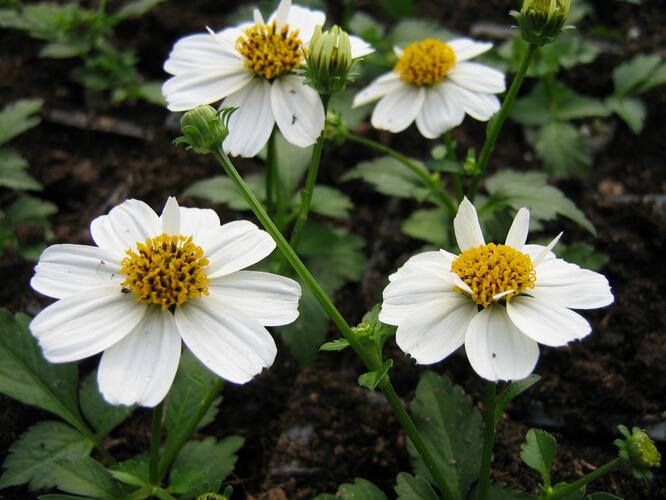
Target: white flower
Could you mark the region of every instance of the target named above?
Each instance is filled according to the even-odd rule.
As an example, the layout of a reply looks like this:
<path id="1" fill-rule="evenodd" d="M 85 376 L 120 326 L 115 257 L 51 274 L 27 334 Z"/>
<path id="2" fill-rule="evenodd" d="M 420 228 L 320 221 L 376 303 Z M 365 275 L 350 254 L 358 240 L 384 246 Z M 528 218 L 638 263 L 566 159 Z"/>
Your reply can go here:
<path id="1" fill-rule="evenodd" d="M 602 275 L 556 258 L 551 249 L 559 241 L 559 236 L 547 247 L 526 243 L 529 225 L 529 211 L 523 207 L 516 215 L 504 245 L 485 244 L 475 208 L 466 198 L 461 204 L 454 220 L 456 239 L 462 253 L 457 256 L 445 251 L 421 253 L 411 258 L 389 279 L 390 283 L 383 292 L 383 302 L 379 319 L 385 323 L 398 326 L 396 337 L 399 347 L 422 364 L 431 364 L 444 359 L 464 344 L 467 356 L 474 370 L 482 377 L 489 380 L 518 380 L 527 377 L 533 371 L 539 356 L 538 343 L 549 346 L 562 346 L 571 341 L 585 337 L 592 331 L 589 323 L 572 309 L 591 309 L 606 306 L 614 301 L 607 279 Z"/>
<path id="2" fill-rule="evenodd" d="M 374 127 L 396 133 L 404 130 L 415 120 L 420 133 L 427 138 L 436 138 L 462 123 L 465 113 L 480 121 L 488 121 L 501 107 L 498 99 L 494 94 L 505 92 L 505 77 L 501 72 L 484 65 L 467 61 L 491 49 L 492 44 L 476 42 L 462 37 L 445 43 L 435 39 L 427 39 L 413 43 L 403 50 L 395 48 L 398 61 L 392 71 L 381 76 L 355 96 L 354 108 L 380 99 L 372 114 L 371 122 Z"/>
<path id="3" fill-rule="evenodd" d="M 164 65 L 164 70 L 174 76 L 164 83 L 162 90 L 171 111 L 186 111 L 202 104 L 211 104 L 223 99 L 221 107 L 238 107 L 229 122 L 229 135 L 223 143 L 225 152 L 246 157 L 253 157 L 265 146 L 276 122 L 286 140 L 299 147 L 306 147 L 315 143 L 325 125 L 324 108 L 319 94 L 305 83 L 304 78 L 293 73 L 305 62 L 303 48 L 307 47 L 317 25 L 324 25 L 325 13 L 290 4 L 291 0 L 282 0 L 266 24 L 259 11 L 254 10 L 254 23 L 246 23 L 214 33 L 191 35 L 178 40 Z M 374 51 L 367 43 L 356 37 L 350 37 L 353 58 L 361 57 Z"/>
<path id="4" fill-rule="evenodd" d="M 277 347 L 265 327 L 288 324 L 297 318 L 300 287 L 294 280 L 268 273 L 242 270 L 269 255 L 276 246 L 271 237 L 248 221 L 236 221 L 222 225 L 214 210 L 178 207 L 177 199 L 170 197 L 160 217 L 146 204 L 138 200 L 128 200 L 91 222 L 91 235 L 97 246 L 62 244 L 49 247 L 41 255 L 30 285 L 36 290 L 59 300 L 39 313 L 29 325 L 46 359 L 54 363 L 72 362 L 103 352 L 98 372 L 98 384 L 106 400 L 113 404 L 155 406 L 167 395 L 176 373 L 181 353 L 181 339 L 202 363 L 222 378 L 235 383 L 245 383 L 274 362 Z"/>

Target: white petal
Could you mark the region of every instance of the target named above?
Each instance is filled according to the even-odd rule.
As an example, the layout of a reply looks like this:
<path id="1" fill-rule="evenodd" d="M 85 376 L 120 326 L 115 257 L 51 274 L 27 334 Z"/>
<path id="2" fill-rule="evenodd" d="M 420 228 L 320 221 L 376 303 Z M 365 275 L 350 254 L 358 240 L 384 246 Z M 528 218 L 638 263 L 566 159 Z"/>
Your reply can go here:
<path id="1" fill-rule="evenodd" d="M 381 98 L 388 94 L 393 92 L 404 86 L 398 74 L 392 71 L 388 73 L 384 74 L 377 78 L 355 96 L 353 103 L 353 107 L 358 107 L 366 104 Z"/>
<path id="2" fill-rule="evenodd" d="M 227 68 L 231 66 L 238 66 L 243 64 L 242 56 L 229 44 L 221 41 L 232 35 L 235 39 L 243 35 L 242 31 L 234 27 L 219 34 L 213 35 L 202 33 L 187 36 L 177 41 L 164 65 L 164 70 L 168 73 L 174 75 L 186 73 L 198 70 L 205 70 L 213 68 Z"/>
<path id="3" fill-rule="evenodd" d="M 537 267 L 535 288 L 526 291 L 527 294 L 537 299 L 554 303 L 567 308 L 578 309 L 592 309 L 607 306 L 614 301 L 608 281 L 604 275 L 589 270 L 583 269 L 576 265 L 560 259 L 550 259 L 543 262 Z"/>
<path id="4" fill-rule="evenodd" d="M 228 107 L 235 107 L 239 108 L 230 116 L 228 127 L 229 134 L 223 143 L 224 151 L 235 156 L 254 157 L 266 144 L 274 127 L 274 120 L 271 108 L 271 84 L 263 78 L 255 78 L 249 85 L 226 98 L 221 105 L 221 108 Z"/>
<path id="5" fill-rule="evenodd" d="M 271 105 L 274 117 L 280 130 L 287 141 L 299 147 L 304 148 L 314 144 L 320 136 L 325 124 L 324 108 L 319 95 L 314 89 L 306 85 L 303 77 L 290 75 L 280 77 L 274 81 L 271 87 Z"/>
<path id="6" fill-rule="evenodd" d="M 299 34 L 298 38 L 303 42 L 303 45 L 307 47 L 317 25 L 323 26 L 327 17 L 323 12 L 309 9 L 296 5 L 291 5 L 288 15 L 287 20 L 290 32 L 298 30 Z M 275 14 L 269 20 L 269 24 L 273 21 Z"/>
<path id="7" fill-rule="evenodd" d="M 425 100 L 420 112 L 416 119 L 416 125 L 423 136 L 427 138 L 434 139 L 462 123 L 465 114 L 462 107 L 457 100 L 452 97 L 450 93 L 445 92 L 445 88 L 440 85 L 435 85 L 425 90 Z"/>
<path id="8" fill-rule="evenodd" d="M 177 235 L 181 234 L 180 227 L 180 212 L 178 203 L 175 197 L 169 196 L 161 215 L 162 229 L 163 232 L 170 235 Z"/>
<path id="9" fill-rule="evenodd" d="M 562 306 L 522 295 L 511 300 L 507 305 L 507 312 L 515 326 L 525 334 L 539 343 L 550 346 L 562 346 L 571 341 L 584 338 L 592 331 L 588 322 L 578 314 Z"/>
<path id="10" fill-rule="evenodd" d="M 417 117 L 423 105 L 425 97 L 425 91 L 423 87 L 403 84 L 395 91 L 390 93 L 382 98 L 375 107 L 371 119 L 372 125 L 376 128 L 386 130 L 395 133 L 405 130 Z"/>
<path id="11" fill-rule="evenodd" d="M 206 242 L 211 233 L 215 233 L 220 227 L 220 220 L 216 212 L 211 209 L 204 209 L 185 207 L 180 207 L 180 234 L 184 236 L 192 236 L 193 242 L 200 246 Z"/>
<path id="12" fill-rule="evenodd" d="M 181 339 L 176 326 L 174 316 L 169 312 L 155 307 L 150 309 L 139 324 L 124 338 L 103 352 L 98 371 L 98 383 L 101 393 L 108 402 L 114 405 L 130 405 L 137 404 L 147 407 L 154 407 L 165 398 L 170 389 L 178 368 L 181 350 Z"/>
<path id="13" fill-rule="evenodd" d="M 467 89 L 461 87 L 450 81 L 444 81 L 441 85 L 447 87 L 445 91 L 453 94 L 453 98 L 457 100 L 467 114 L 480 121 L 488 121 L 500 108 L 500 103 L 498 99 L 495 95 L 482 93 L 473 92 Z"/>
<path id="14" fill-rule="evenodd" d="M 447 75 L 450 80 L 460 86 L 474 92 L 488 93 L 495 94 L 504 92 L 506 89 L 505 77 L 503 73 L 488 66 L 476 63 L 466 62 L 462 62 L 451 69 Z"/>
<path id="15" fill-rule="evenodd" d="M 296 281 L 279 275 L 264 272 L 246 271 L 239 271 L 212 280 L 209 285 L 209 292 L 211 296 L 224 303 L 229 304 L 265 326 L 276 326 L 288 324 L 296 320 L 299 314 L 298 309 L 298 304 L 301 293 L 301 287 Z"/>
<path id="16" fill-rule="evenodd" d="M 451 259 L 452 254 L 446 253 L 442 251 L 430 251 L 417 254 L 408 259 L 397 271 L 397 272 L 388 277 L 390 281 L 413 272 L 417 272 L 429 274 L 437 273 L 438 274 L 443 274 L 451 271 L 451 262 L 457 257 L 455 256 Z"/>
<path id="17" fill-rule="evenodd" d="M 269 22 L 275 20 L 278 27 L 283 26 L 287 21 L 289 12 L 292 5 L 291 0 L 281 0 L 275 12 L 271 17 Z"/>
<path id="18" fill-rule="evenodd" d="M 211 297 L 190 300 L 176 310 L 175 319 L 182 339 L 195 356 L 214 373 L 229 381 L 242 384 L 250 380 L 264 368 L 272 365 L 277 351 L 274 341 L 268 332 L 260 323 L 228 305 L 218 301 Z"/>
<path id="19" fill-rule="evenodd" d="M 209 235 L 202 247 L 209 262 L 205 272 L 211 279 L 238 271 L 258 262 L 270 254 L 275 248 L 276 244 L 269 234 L 248 221 L 235 221 L 223 225 Z"/>
<path id="20" fill-rule="evenodd" d="M 38 340 L 45 358 L 51 362 L 56 363 L 75 361 L 97 354 L 124 338 L 137 324 L 146 312 L 147 306 L 134 301 L 134 295 L 122 294 L 120 286 L 114 285 L 89 289 L 62 299 L 42 310 L 30 323 L 30 330 Z"/>
<path id="21" fill-rule="evenodd" d="M 522 251 L 528 236 L 529 228 L 530 214 L 528 209 L 523 207 L 519 210 L 514 219 L 506 239 L 505 244 L 512 247 L 517 250 Z"/>
<path id="22" fill-rule="evenodd" d="M 393 46 L 393 50 L 395 55 L 398 59 L 403 56 L 404 50 L 397 46 Z"/>
<path id="23" fill-rule="evenodd" d="M 446 299 L 425 305 L 403 320 L 398 327 L 396 334 L 396 342 L 401 349 L 412 357 L 420 364 L 429 364 L 437 362 L 447 357 L 463 344 L 467 326 L 477 312 L 476 304 L 458 294 Z"/>
<path id="24" fill-rule="evenodd" d="M 552 250 L 557 244 L 561 238 L 564 232 L 560 232 L 546 247 L 543 247 L 540 253 L 534 257 L 531 256 L 533 265 L 536 269 L 548 256 L 552 255 Z"/>
<path id="25" fill-rule="evenodd" d="M 35 274 L 30 283 L 33 289 L 47 296 L 60 299 L 88 289 L 116 283 L 119 288 L 124 276 L 117 275 L 121 267 L 119 254 L 92 246 L 65 244 L 49 246 L 39 257 L 39 261 L 35 269 Z"/>
<path id="26" fill-rule="evenodd" d="M 536 258 L 543 253 L 546 255 L 543 257 L 542 261 L 545 261 L 556 258 L 555 254 L 549 250 L 546 254 L 543 250 L 548 248 L 542 245 L 534 244 L 527 244 L 523 246 L 522 252 L 530 256 L 533 262 L 533 266 Z"/>
<path id="27" fill-rule="evenodd" d="M 186 111 L 201 105 L 214 103 L 238 91 L 250 83 L 254 77 L 253 73 L 247 70 L 243 65 L 233 65 L 225 68 L 216 67 L 203 70 L 196 70 L 174 76 L 165 82 L 162 87 L 162 92 L 168 104 L 168 109 L 172 111 Z"/>
<path id="28" fill-rule="evenodd" d="M 476 210 L 473 204 L 465 197 L 460 204 L 458 211 L 454 220 L 454 230 L 458 246 L 462 252 L 470 248 L 474 248 L 485 244 L 485 243 Z"/>
<path id="29" fill-rule="evenodd" d="M 162 233 L 162 224 L 157 214 L 145 203 L 139 200 L 130 199 L 115 207 L 106 215 L 98 217 L 92 221 L 90 228 L 92 238 L 99 247 L 116 252 L 122 255 L 129 249 L 135 249 L 138 242 L 144 243 L 147 239 L 155 237 Z"/>
<path id="30" fill-rule="evenodd" d="M 254 9 L 253 10 L 253 19 L 255 24 L 258 25 L 264 25 L 265 23 L 260 11 L 256 8 Z"/>
<path id="31" fill-rule="evenodd" d="M 519 331 L 513 324 L 507 315 L 505 307 L 500 306 L 492 306 L 478 313 L 468 326 L 465 341 L 465 347 L 466 353 L 472 367 L 481 377 L 492 381 L 507 380 L 522 380 L 531 374 L 538 360 L 539 350 L 537 343 Z"/>
<path id="32" fill-rule="evenodd" d="M 468 38 L 461 38 L 446 42 L 454 51 L 456 54 L 456 61 L 461 62 L 466 61 L 486 52 L 493 47 L 493 43 L 477 42 Z"/>
<path id="33" fill-rule="evenodd" d="M 349 35 L 349 37 L 351 48 L 351 53 L 352 59 L 356 59 L 364 57 L 374 52 L 374 48 L 364 40 L 359 37 L 353 35 Z"/>

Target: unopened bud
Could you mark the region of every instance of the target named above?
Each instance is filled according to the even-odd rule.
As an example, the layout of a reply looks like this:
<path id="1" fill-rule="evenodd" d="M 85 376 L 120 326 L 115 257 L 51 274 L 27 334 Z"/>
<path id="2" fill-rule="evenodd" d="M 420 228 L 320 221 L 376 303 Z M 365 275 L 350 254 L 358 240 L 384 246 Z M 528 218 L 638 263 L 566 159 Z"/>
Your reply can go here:
<path id="1" fill-rule="evenodd" d="M 372 325 L 365 323 L 361 323 L 356 326 L 352 328 L 352 332 L 357 336 L 363 338 L 370 338 L 374 331 Z"/>
<path id="2" fill-rule="evenodd" d="M 511 14 L 517 21 L 521 32 L 522 38 L 531 44 L 541 46 L 552 43 L 558 38 L 561 33 L 569 28 L 566 24 L 570 9 L 571 0 L 524 0 L 523 6 L 520 12 L 512 12 Z"/>
<path id="3" fill-rule="evenodd" d="M 642 479 L 651 479 L 653 475 L 651 469 L 661 467 L 661 456 L 653 441 L 645 432 L 635 426 L 630 433 L 625 426 L 621 426 L 617 427 L 625 439 L 619 439 L 615 441 L 615 445 L 619 447 L 619 455 L 625 462 L 632 471 L 635 477 Z"/>
<path id="4" fill-rule="evenodd" d="M 228 134 L 227 124 L 229 117 L 234 110 L 229 108 L 218 111 L 210 105 L 201 105 L 196 108 L 184 114 L 181 120 L 181 130 L 184 135 L 174 140 L 174 144 L 186 144 L 188 148 L 202 154 L 206 154 L 214 151 L 219 148 Z"/>
<path id="5" fill-rule="evenodd" d="M 306 82 L 322 94 L 332 94 L 342 92 L 353 79 L 351 72 L 354 64 L 349 35 L 336 25 L 329 31 L 322 31 L 320 26 L 316 26 L 315 30 L 308 47 L 305 51 L 306 65 L 304 71 Z"/>

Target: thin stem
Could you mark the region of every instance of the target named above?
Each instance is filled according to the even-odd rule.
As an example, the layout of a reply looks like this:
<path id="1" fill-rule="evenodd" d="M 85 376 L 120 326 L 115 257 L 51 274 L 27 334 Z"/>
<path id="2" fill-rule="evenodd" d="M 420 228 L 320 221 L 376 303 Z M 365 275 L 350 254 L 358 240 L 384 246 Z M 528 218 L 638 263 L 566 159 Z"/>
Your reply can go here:
<path id="1" fill-rule="evenodd" d="M 266 231 L 270 234 L 283 255 L 321 305 L 326 313 L 359 357 L 369 371 L 378 370 L 381 366 L 381 360 L 376 358 L 373 353 L 367 350 L 353 333 L 349 325 L 335 306 L 332 301 L 294 251 L 253 194 L 225 153 L 220 150 L 216 150 L 215 155 L 227 174 L 248 203 Z M 425 446 L 424 442 L 413 422 L 406 411 L 389 380 L 385 378 L 379 385 L 399 419 L 404 429 L 429 469 L 446 499 L 452 500 L 454 497 L 434 459 Z"/>
<path id="2" fill-rule="evenodd" d="M 433 195 L 435 203 L 445 208 L 452 214 L 456 214 L 456 207 L 443 189 L 441 184 L 438 179 L 432 177 L 430 173 L 422 167 L 418 165 L 408 158 L 395 150 L 378 142 L 355 134 L 347 131 L 346 138 L 353 142 L 360 144 L 393 157 L 422 179 L 425 184 L 430 188 Z"/>
<path id="3" fill-rule="evenodd" d="M 158 477 L 159 466 L 159 453 L 161 441 L 162 418 L 163 414 L 164 402 L 162 401 L 153 409 L 151 433 L 149 471 L 149 482 L 156 485 L 160 478 Z"/>
<path id="4" fill-rule="evenodd" d="M 173 441 L 168 442 L 159 464 L 158 476 L 160 481 L 163 478 L 172 462 L 198 426 L 201 420 L 208 410 L 211 405 L 218 396 L 224 385 L 223 379 L 217 379 L 198 408 L 196 412 L 184 428 Z"/>
<path id="5" fill-rule="evenodd" d="M 522 60 L 518 70 L 506 95 L 498 114 L 492 121 L 489 127 L 486 139 L 477 164 L 478 173 L 472 181 L 468 194 L 470 201 L 474 200 L 480 179 L 486 168 L 495 144 L 510 109 L 523 83 L 529 67 L 539 46 L 530 44 L 527 51 Z"/>
<path id="6" fill-rule="evenodd" d="M 446 158 L 458 164 L 457 158 L 456 151 L 456 144 L 451 135 L 450 132 L 444 134 L 443 138 L 446 148 Z M 454 172 L 452 175 L 457 202 L 459 205 L 462 201 L 464 196 L 464 191 L 461 177 L 460 173 Z"/>
<path id="7" fill-rule="evenodd" d="M 277 167 L 275 147 L 276 128 L 274 127 L 269 138 L 267 150 L 267 166 L 265 179 L 266 205 L 270 214 L 275 214 L 274 187 L 274 177 L 276 173 L 275 171 Z"/>
<path id="8" fill-rule="evenodd" d="M 487 382 L 484 400 L 484 407 L 485 412 L 484 417 L 484 438 L 482 455 L 477 494 L 477 500 L 486 500 L 490 481 L 490 472 L 496 424 L 495 415 L 495 411 L 497 388 L 496 382 Z"/>
<path id="9" fill-rule="evenodd" d="M 546 498 L 549 500 L 554 500 L 560 498 L 566 498 L 567 496 L 579 491 L 582 488 L 591 482 L 612 472 L 618 468 L 623 462 L 622 458 L 618 457 L 574 482 L 560 489 L 558 489 L 556 493 L 547 494 Z"/>

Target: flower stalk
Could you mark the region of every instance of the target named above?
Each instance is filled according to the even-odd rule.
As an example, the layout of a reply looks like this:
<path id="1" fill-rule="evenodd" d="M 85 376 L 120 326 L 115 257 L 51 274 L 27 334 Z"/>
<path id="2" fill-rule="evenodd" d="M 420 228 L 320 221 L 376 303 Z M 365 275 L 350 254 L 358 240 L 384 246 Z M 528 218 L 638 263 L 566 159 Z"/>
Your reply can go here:
<path id="1" fill-rule="evenodd" d="M 490 473 L 496 426 L 495 411 L 497 392 L 497 383 L 488 381 L 486 384 L 484 399 L 484 437 L 482 455 L 477 494 L 477 500 L 486 500 L 490 482 Z"/>
<path id="2" fill-rule="evenodd" d="M 578 492 L 587 485 L 593 481 L 602 477 L 614 471 L 619 468 L 623 461 L 622 458 L 618 457 L 600 467 L 574 482 L 563 487 L 557 488 L 557 490 L 548 491 L 544 492 L 544 500 L 554 500 L 562 498 L 566 498 Z"/>

